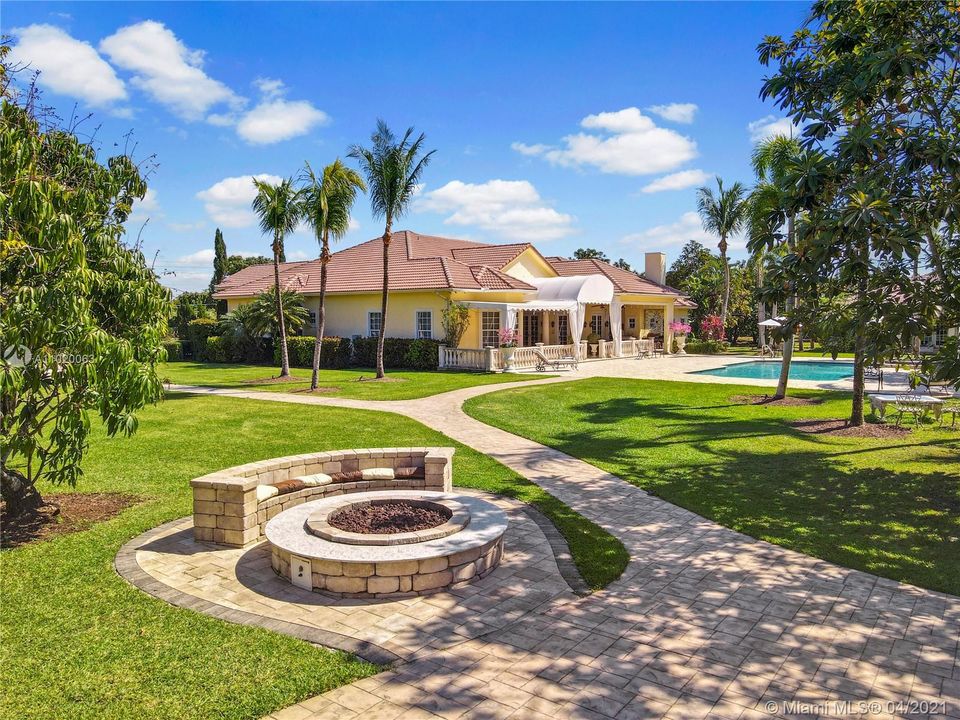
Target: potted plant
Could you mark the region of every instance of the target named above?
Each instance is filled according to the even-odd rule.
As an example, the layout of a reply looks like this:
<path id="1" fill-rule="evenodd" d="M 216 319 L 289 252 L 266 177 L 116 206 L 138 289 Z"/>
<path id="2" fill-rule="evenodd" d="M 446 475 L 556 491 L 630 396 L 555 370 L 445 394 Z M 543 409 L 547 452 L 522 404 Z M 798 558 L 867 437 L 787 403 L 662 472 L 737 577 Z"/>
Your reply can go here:
<path id="1" fill-rule="evenodd" d="M 591 332 L 586 339 L 588 344 L 590 355 L 595 357 L 599 355 L 599 345 L 601 338 L 597 333 Z"/>
<path id="2" fill-rule="evenodd" d="M 513 371 L 513 361 L 515 352 L 518 345 L 517 338 L 517 333 L 511 328 L 503 328 L 498 332 L 499 344 L 505 371 Z"/>
<path id="3" fill-rule="evenodd" d="M 674 335 L 674 342 L 677 349 L 677 353 L 681 355 L 686 355 L 685 351 L 686 337 L 692 330 L 691 326 L 684 321 L 674 321 L 669 324 L 669 328 Z"/>

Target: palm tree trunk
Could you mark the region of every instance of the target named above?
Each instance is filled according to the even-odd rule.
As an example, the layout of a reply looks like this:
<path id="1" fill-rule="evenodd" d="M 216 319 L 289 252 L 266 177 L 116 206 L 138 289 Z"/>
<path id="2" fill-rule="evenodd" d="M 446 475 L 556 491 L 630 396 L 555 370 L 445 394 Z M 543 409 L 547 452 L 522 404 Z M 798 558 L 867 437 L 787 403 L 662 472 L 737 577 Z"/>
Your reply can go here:
<path id="1" fill-rule="evenodd" d="M 329 245 L 328 235 L 325 230 L 322 244 L 321 257 L 321 278 L 319 302 L 316 330 L 316 341 L 312 367 L 311 390 L 316 390 L 318 386 L 318 381 L 325 321 L 325 297 L 327 282 L 329 255 Z"/>
<path id="2" fill-rule="evenodd" d="M 849 425 L 858 427 L 864 425 L 864 412 L 863 408 L 865 391 L 864 372 L 864 358 L 863 360 L 865 342 L 863 334 L 858 324 L 855 339 L 854 371 L 852 408 Z"/>
<path id="3" fill-rule="evenodd" d="M 385 230 L 382 241 L 383 243 L 383 280 L 381 314 L 381 324 L 379 332 L 377 351 L 377 360 L 376 377 L 379 379 L 385 377 L 384 366 L 384 348 L 385 332 L 387 321 L 388 289 L 388 279 L 389 249 L 391 238 L 392 219 L 388 216 L 386 222 Z"/>
<path id="4" fill-rule="evenodd" d="M 794 345 L 794 335 L 792 331 L 784 338 L 783 345 L 781 369 L 777 389 L 773 399 L 780 399 L 784 398 L 786 394 Z M 794 230 L 794 221 L 792 216 L 788 216 L 787 221 L 787 240 L 788 248 L 792 250 L 793 246 Z M 795 296 L 789 295 L 786 301 L 788 315 L 795 303 Z"/>
<path id="5" fill-rule="evenodd" d="M 719 246 L 724 273 L 724 293 L 722 305 L 722 311 L 721 316 L 723 328 L 726 328 L 730 290 L 730 270 L 727 255 L 727 249 L 728 247 L 726 237 L 722 235 Z"/>
<path id="6" fill-rule="evenodd" d="M 281 242 L 279 232 L 276 232 L 273 249 L 274 253 L 275 298 L 277 317 L 281 347 L 281 372 L 280 377 L 288 377 L 290 373 L 287 343 L 285 329 L 285 323 L 282 305 L 280 282 L 280 273 L 279 268 L 281 247 L 280 242 Z"/>

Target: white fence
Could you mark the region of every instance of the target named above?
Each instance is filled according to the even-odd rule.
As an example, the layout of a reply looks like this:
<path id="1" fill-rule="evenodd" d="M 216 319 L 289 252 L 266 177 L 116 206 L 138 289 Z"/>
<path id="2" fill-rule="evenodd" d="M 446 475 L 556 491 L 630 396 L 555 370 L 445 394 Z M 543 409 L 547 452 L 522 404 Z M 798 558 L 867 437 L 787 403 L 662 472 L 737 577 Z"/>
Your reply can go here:
<path id="1" fill-rule="evenodd" d="M 501 349 L 494 348 L 476 349 L 452 348 L 439 346 L 439 367 L 443 369 L 462 369 L 484 371 L 496 371 L 504 369 Z M 534 368 L 538 362 L 534 351 L 538 350 L 550 359 L 574 356 L 574 344 L 566 345 L 541 345 L 533 347 L 518 347 L 513 352 L 511 369 L 521 370 Z"/>
<path id="2" fill-rule="evenodd" d="M 483 371 L 488 370 L 488 352 L 484 349 L 474 349 L 452 348 L 442 345 L 439 348 L 439 368 L 453 368 L 479 370 Z"/>

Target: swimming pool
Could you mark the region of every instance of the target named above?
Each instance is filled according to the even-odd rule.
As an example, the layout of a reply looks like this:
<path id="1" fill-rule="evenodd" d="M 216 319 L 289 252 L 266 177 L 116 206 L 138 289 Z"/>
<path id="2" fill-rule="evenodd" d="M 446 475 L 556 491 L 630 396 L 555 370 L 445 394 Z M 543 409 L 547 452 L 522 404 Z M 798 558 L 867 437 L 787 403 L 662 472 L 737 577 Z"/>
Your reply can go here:
<path id="1" fill-rule="evenodd" d="M 829 361 L 793 361 L 791 365 L 789 375 L 790 379 L 818 381 L 831 381 L 851 377 L 854 372 L 852 363 Z M 698 371 L 693 374 L 703 374 L 724 377 L 760 379 L 776 379 L 780 378 L 781 360 L 768 360 L 745 362 L 706 370 Z"/>

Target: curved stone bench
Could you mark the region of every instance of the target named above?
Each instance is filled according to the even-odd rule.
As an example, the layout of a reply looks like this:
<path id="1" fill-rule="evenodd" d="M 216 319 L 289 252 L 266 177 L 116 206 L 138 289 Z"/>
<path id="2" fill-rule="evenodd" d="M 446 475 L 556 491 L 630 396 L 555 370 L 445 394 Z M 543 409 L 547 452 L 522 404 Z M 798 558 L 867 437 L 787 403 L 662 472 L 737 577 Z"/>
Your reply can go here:
<path id="1" fill-rule="evenodd" d="M 389 489 L 452 492 L 452 459 L 455 449 L 448 447 L 413 447 L 340 450 L 274 458 L 225 469 L 191 480 L 193 496 L 194 539 L 240 548 L 260 540 L 267 522 L 281 512 L 311 500 L 345 494 Z M 288 483 L 300 477 L 319 474 L 331 475 L 331 480 L 325 484 L 305 487 L 257 501 L 257 487 Z M 374 468 L 406 469 L 405 478 L 366 480 L 354 477 L 360 472 Z"/>

